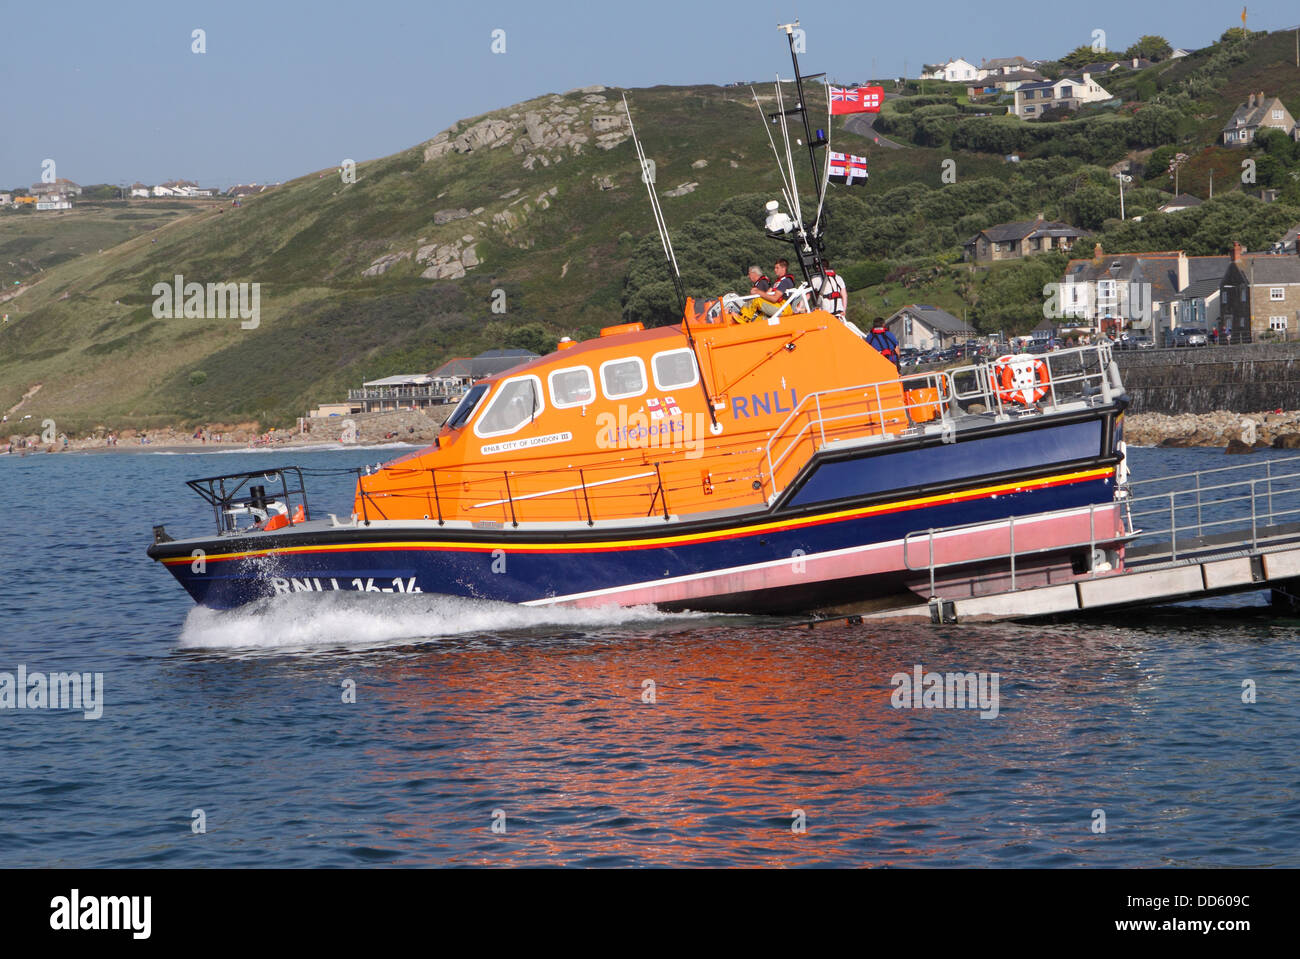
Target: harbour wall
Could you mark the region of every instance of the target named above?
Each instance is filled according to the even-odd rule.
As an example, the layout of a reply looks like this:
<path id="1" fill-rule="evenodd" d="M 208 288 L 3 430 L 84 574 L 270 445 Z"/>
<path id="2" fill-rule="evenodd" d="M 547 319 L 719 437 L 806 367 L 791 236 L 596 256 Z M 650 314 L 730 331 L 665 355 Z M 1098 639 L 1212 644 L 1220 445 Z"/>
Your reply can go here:
<path id="1" fill-rule="evenodd" d="M 1133 351 L 1116 351 L 1114 355 L 1135 413 L 1200 414 L 1221 410 L 1243 413 L 1275 409 L 1300 410 L 1300 343 L 1270 343 Z"/>

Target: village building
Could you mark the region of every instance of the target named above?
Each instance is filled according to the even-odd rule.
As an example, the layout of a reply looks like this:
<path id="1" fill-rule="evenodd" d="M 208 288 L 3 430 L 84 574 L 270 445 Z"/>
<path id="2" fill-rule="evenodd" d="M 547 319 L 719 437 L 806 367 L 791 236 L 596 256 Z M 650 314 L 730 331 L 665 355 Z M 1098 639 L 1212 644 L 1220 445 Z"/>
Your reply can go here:
<path id="1" fill-rule="evenodd" d="M 1249 94 L 1248 102 L 1238 107 L 1222 130 L 1223 144 L 1230 146 L 1242 146 L 1251 143 L 1262 129 L 1279 129 L 1294 139 L 1300 139 L 1300 131 L 1293 116 L 1278 97 L 1268 98 L 1261 92 Z"/>
<path id="2" fill-rule="evenodd" d="M 900 348 L 906 347 L 924 350 L 942 349 L 974 337 L 978 334 L 968 323 L 939 308 L 927 305 L 911 304 L 899 310 L 886 320 L 886 326 L 897 338 Z"/>
<path id="3" fill-rule="evenodd" d="M 1204 201 L 1194 196 L 1183 193 L 1176 196 L 1157 208 L 1157 212 L 1164 213 L 1170 213 L 1179 211 L 1202 205 Z"/>
<path id="4" fill-rule="evenodd" d="M 1077 110 L 1082 104 L 1112 100 L 1111 95 L 1093 79 L 1089 72 L 1083 72 L 1080 78 L 1067 77 L 1062 79 L 1023 84 L 1014 91 L 1014 103 L 1008 109 L 1010 113 L 1025 119 L 1034 119 L 1042 116 L 1045 111 L 1056 109 Z"/>
<path id="5" fill-rule="evenodd" d="M 1182 250 L 1132 254 L 1105 254 L 1098 243 L 1091 259 L 1070 260 L 1059 291 L 1059 307 L 1063 316 L 1078 321 L 1078 327 L 1113 336 L 1126 333 L 1149 336 L 1160 346 L 1179 328 L 1213 329 L 1220 322 L 1221 300 L 1220 286 L 1231 262 L 1228 256 L 1187 256 Z"/>
<path id="6" fill-rule="evenodd" d="M 921 74 L 921 79 L 933 79 L 951 82 L 968 82 L 977 79 L 980 71 L 975 65 L 961 58 L 952 58 L 947 63 L 936 65 L 926 65 Z"/>
<path id="7" fill-rule="evenodd" d="M 1239 243 L 1234 243 L 1230 266 L 1222 282 L 1223 311 L 1225 323 L 1231 329 L 1234 341 L 1246 334 L 1253 340 L 1268 332 L 1287 337 L 1293 336 L 1300 325 L 1300 257 L 1294 253 L 1245 253 Z"/>
<path id="8" fill-rule="evenodd" d="M 996 262 L 1056 250 L 1068 250 L 1081 238 L 1092 234 L 1061 221 L 1046 221 L 1041 213 L 1033 220 L 999 224 L 980 231 L 964 243 L 964 259 L 969 262 Z"/>

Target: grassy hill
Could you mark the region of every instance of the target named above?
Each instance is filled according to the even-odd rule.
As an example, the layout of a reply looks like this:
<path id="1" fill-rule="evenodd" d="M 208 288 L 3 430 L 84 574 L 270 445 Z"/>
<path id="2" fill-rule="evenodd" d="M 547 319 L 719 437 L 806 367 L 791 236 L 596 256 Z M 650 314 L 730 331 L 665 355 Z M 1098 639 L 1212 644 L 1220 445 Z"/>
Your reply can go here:
<path id="1" fill-rule="evenodd" d="M 501 346 L 537 346 L 563 335 L 582 337 L 664 299 L 641 295 L 662 274 L 652 220 L 626 128 L 603 118 L 622 115 L 621 90 L 545 96 L 465 121 L 406 151 L 359 165 L 352 183 L 336 169 L 319 170 L 232 207 L 222 203 L 189 213 L 106 205 L 77 219 L 41 219 L 29 214 L 0 216 L 0 266 L 29 252 L 39 275 L 10 268 L 22 283 L 1 308 L 11 319 L 0 330 L 0 411 L 41 384 L 22 412 L 56 419 L 61 430 L 258 420 L 265 425 L 285 424 L 318 402 L 338 398 L 365 379 L 431 369 L 449 357 Z M 937 302 L 959 315 L 968 304 L 977 323 L 1030 315 L 1023 303 L 999 315 L 1011 289 L 1034 286 L 998 276 L 1002 292 L 986 289 L 988 276 L 954 269 L 962 241 L 973 229 L 1042 212 L 1103 228 L 1118 202 L 1105 170 L 1071 154 L 1068 139 L 1012 169 L 997 150 L 956 152 L 949 143 L 887 150 L 844 130 L 836 121 L 835 147 L 871 157 L 870 185 L 835 194 L 831 253 L 843 272 L 873 286 L 856 296 L 856 316 L 917 299 Z M 694 294 L 719 292 L 717 284 L 736 285 L 751 256 L 766 264 L 785 250 L 753 231 L 764 199 L 779 196 L 779 178 L 749 89 L 700 86 L 627 90 L 638 132 L 657 167 L 658 190 Z M 260 284 L 260 324 L 244 330 L 238 318 L 155 317 L 153 288 L 179 274 L 188 282 Z M 1260 82 L 1280 44 L 1267 37 L 1225 70 L 1225 90 L 1280 89 L 1277 79 Z M 1187 112 L 1164 140 L 1156 124 L 1148 137 L 1169 144 L 1199 123 L 1208 131 L 1245 96 L 1211 91 L 1196 95 L 1217 106 L 1215 118 Z M 1167 66 L 1166 95 L 1181 95 L 1213 52 Z M 1252 223 L 1252 239 L 1276 228 L 1251 209 L 1217 210 L 1232 230 Z M 901 262 L 929 272 L 935 282 L 905 286 L 884 276 Z M 1131 194 L 1130 204 L 1151 209 L 1163 194 L 1151 188 Z M 1145 234 L 1128 226 L 1116 238 L 1140 249 Z M 956 157 L 958 183 L 943 182 L 944 161 Z M 1070 121 L 1055 125 L 1065 137 L 1080 137 Z M 1029 264 L 1035 281 L 1051 264 Z M 1114 162 L 1129 148 L 1117 137 Z M 156 210 L 159 222 L 132 218 Z M 1003 124 L 1001 117 L 960 121 Z M 1204 231 L 1197 243 L 1219 242 Z"/>
<path id="2" fill-rule="evenodd" d="M 3 306 L 11 319 L 0 331 L 0 409 L 7 409 L 37 382 L 43 389 L 23 410 L 56 418 L 62 428 L 246 419 L 280 423 L 368 378 L 433 367 L 446 358 L 500 345 L 503 332 L 536 322 L 554 336 L 586 334 L 619 319 L 624 267 L 637 239 L 654 229 L 629 140 L 604 150 L 595 144 L 589 117 L 622 112 L 618 91 L 543 97 L 455 125 L 443 143 L 485 120 L 498 120 L 513 131 L 506 143 L 440 154 L 436 140 L 357 167 L 355 183 L 345 183 L 336 169 L 315 172 L 246 201 L 240 209 L 219 205 L 101 251 L 50 267 Z M 670 222 L 680 223 L 741 191 L 776 191 L 779 180 L 749 91 L 661 87 L 631 92 L 634 118 L 656 166 L 660 192 L 696 182 L 692 191 L 662 200 Z M 180 273 L 190 282 L 260 283 L 260 326 L 244 331 L 237 319 L 155 318 L 153 286 Z M 420 251 L 459 243 L 478 259 L 459 280 L 421 278 L 432 262 L 416 263 Z M 569 131 L 589 141 L 546 146 L 526 141 L 525 120 L 564 118 L 566 110 L 578 111 Z M 44 226 L 50 222 L 23 215 L 0 219 L 0 246 L 33 242 L 10 224 Z M 379 276 L 362 274 L 385 255 L 403 257 Z M 506 313 L 492 313 L 493 290 L 505 290 Z M 442 223 L 438 212 L 463 210 L 472 215 Z M 81 231 L 82 248 L 100 244 L 89 229 Z M 861 152 L 868 146 L 850 135 L 851 147 Z"/>

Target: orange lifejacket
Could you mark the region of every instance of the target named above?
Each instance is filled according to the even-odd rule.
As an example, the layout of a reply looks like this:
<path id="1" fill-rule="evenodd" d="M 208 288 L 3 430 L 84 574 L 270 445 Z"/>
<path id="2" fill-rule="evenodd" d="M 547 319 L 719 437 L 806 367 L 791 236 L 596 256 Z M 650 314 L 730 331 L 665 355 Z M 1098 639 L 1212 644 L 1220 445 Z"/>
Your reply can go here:
<path id="1" fill-rule="evenodd" d="M 303 503 L 299 503 L 294 511 L 290 523 L 295 524 L 305 521 L 305 511 Z"/>
<path id="2" fill-rule="evenodd" d="M 1048 394 L 1050 383 L 1050 376 L 1047 365 L 1042 359 L 1026 355 L 1013 356 L 1007 354 L 997 359 L 994 366 L 994 388 L 1003 403 L 1016 402 L 1025 406 L 1032 406 Z"/>

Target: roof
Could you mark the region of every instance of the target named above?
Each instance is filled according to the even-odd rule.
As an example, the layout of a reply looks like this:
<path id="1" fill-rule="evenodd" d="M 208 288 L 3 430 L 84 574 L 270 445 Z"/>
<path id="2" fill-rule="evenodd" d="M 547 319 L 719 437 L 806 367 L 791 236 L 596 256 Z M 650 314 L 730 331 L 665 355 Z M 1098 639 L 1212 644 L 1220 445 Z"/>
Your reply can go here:
<path id="1" fill-rule="evenodd" d="M 1287 283 L 1300 283 L 1300 256 L 1293 254 L 1265 254 L 1243 254 L 1242 270 L 1252 284 Z"/>
<path id="2" fill-rule="evenodd" d="M 432 372 L 431 376 L 437 377 L 454 376 L 470 376 L 472 371 L 472 359 L 464 357 L 451 358 Z"/>
<path id="3" fill-rule="evenodd" d="M 439 367 L 430 375 L 434 377 L 470 377 L 476 379 L 493 376 L 538 358 L 538 354 L 524 349 L 511 348 L 488 350 L 472 358 L 457 357 L 449 360 Z"/>
<path id="4" fill-rule="evenodd" d="M 1061 221 L 1048 221 L 1036 219 L 999 224 L 980 231 L 965 244 L 971 244 L 982 234 L 991 242 L 1003 242 L 1034 237 L 1055 236 L 1069 236 L 1080 237 L 1090 235 L 1088 232 Z"/>
<path id="5" fill-rule="evenodd" d="M 976 331 L 967 323 L 942 309 L 926 305 L 912 304 L 902 308 L 896 312 L 887 320 L 887 324 L 892 323 L 904 314 L 908 313 L 932 329 L 947 334 L 975 333 Z"/>
<path id="6" fill-rule="evenodd" d="M 982 63 L 982 68 L 987 69 L 996 69 L 1007 66 L 1022 65 L 1028 65 L 1029 61 L 1019 55 L 1012 57 L 985 59 Z"/>
<path id="7" fill-rule="evenodd" d="M 362 386 L 389 386 L 412 385 L 426 385 L 433 381 L 429 374 L 401 374 L 380 379 L 364 382 Z"/>
<path id="8" fill-rule="evenodd" d="M 1169 208 L 1178 207 L 1182 208 L 1187 207 L 1192 207 L 1201 205 L 1204 201 L 1194 196 L 1184 193 L 1180 193 L 1159 207 L 1158 210 L 1163 211 Z"/>
<path id="9" fill-rule="evenodd" d="M 1067 266 L 1066 282 L 1093 282 L 1099 280 L 1111 280 L 1151 284 L 1151 298 L 1153 302 L 1164 302 L 1177 298 L 1192 298 L 1205 296 L 1217 289 L 1231 262 L 1231 257 L 1225 255 L 1187 257 L 1188 286 L 1180 292 L 1178 286 L 1179 251 L 1160 251 L 1140 254 L 1103 254 L 1099 261 L 1094 258 L 1071 260 Z"/>
<path id="10" fill-rule="evenodd" d="M 1268 116 L 1270 111 L 1279 108 L 1285 110 L 1285 106 L 1277 96 L 1269 98 L 1258 98 L 1253 108 L 1249 101 L 1236 109 L 1228 122 L 1223 128 L 1223 133 L 1243 127 L 1250 128 L 1260 126 Z"/>

